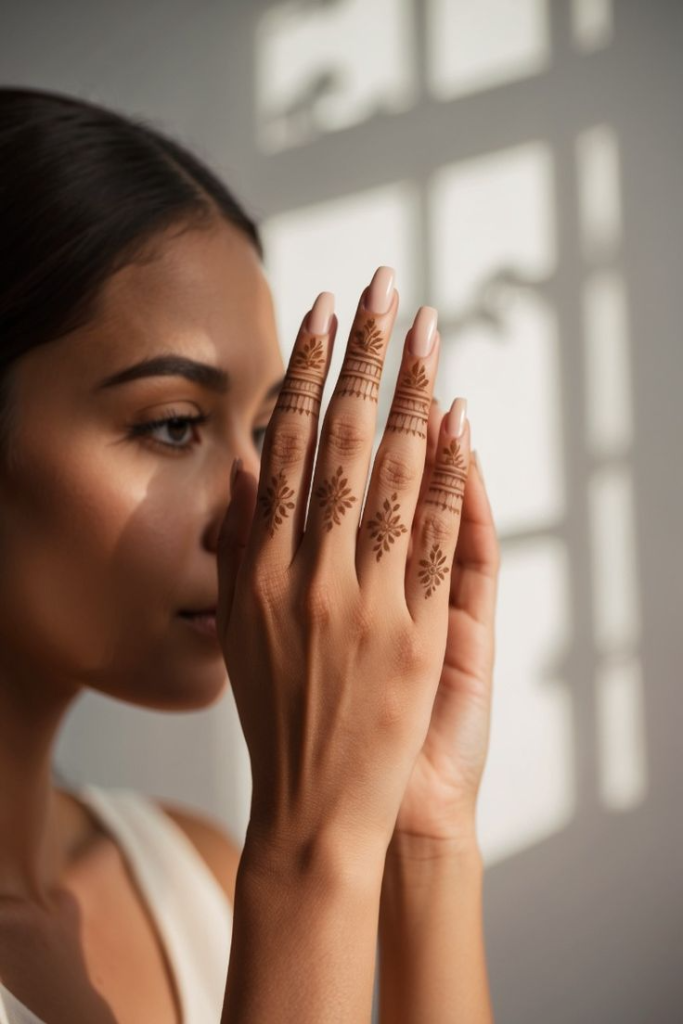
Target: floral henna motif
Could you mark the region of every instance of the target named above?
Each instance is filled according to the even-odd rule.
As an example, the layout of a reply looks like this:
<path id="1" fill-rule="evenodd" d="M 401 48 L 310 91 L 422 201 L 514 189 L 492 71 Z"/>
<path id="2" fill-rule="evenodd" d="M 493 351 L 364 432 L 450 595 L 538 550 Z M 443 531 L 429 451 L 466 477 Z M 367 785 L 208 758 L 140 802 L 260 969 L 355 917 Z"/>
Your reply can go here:
<path id="1" fill-rule="evenodd" d="M 442 510 L 448 510 L 459 516 L 467 477 L 467 467 L 456 439 L 452 439 L 448 446 L 442 447 L 433 470 L 424 503 L 436 505 Z"/>
<path id="2" fill-rule="evenodd" d="M 373 550 L 376 554 L 376 560 L 378 563 L 384 551 L 388 552 L 395 539 L 401 535 L 407 533 L 407 528 L 400 521 L 399 514 L 394 514 L 401 506 L 397 503 L 392 506 L 391 502 L 396 502 L 397 493 L 393 493 L 390 501 L 386 498 L 383 504 L 384 511 L 376 513 L 374 519 L 368 521 L 367 525 L 371 532 L 371 536 L 378 541 Z"/>
<path id="3" fill-rule="evenodd" d="M 424 364 L 417 360 L 400 375 L 386 429 L 398 433 L 407 433 L 426 439 L 426 429 L 431 401 L 429 395 L 430 382 L 424 373 Z"/>
<path id="4" fill-rule="evenodd" d="M 353 333 L 335 391 L 336 395 L 359 397 L 377 403 L 379 387 L 383 363 L 380 355 L 383 345 L 383 334 L 376 326 L 375 318 L 367 319 L 362 329 L 356 329 Z"/>
<path id="5" fill-rule="evenodd" d="M 285 379 L 281 387 L 275 409 L 291 411 L 308 416 L 319 414 L 324 381 L 323 377 L 325 361 L 323 344 L 320 339 L 314 337 L 309 339 L 294 352 L 291 358 Z"/>
<path id="6" fill-rule="evenodd" d="M 263 509 L 271 537 L 273 537 L 276 529 L 288 515 L 288 510 L 295 509 L 295 503 L 290 500 L 294 495 L 294 491 L 288 488 L 286 478 L 282 470 L 277 475 L 272 477 L 272 484 L 267 486 L 266 493 L 258 499 Z"/>
<path id="7" fill-rule="evenodd" d="M 418 576 L 421 583 L 426 587 L 426 591 L 424 595 L 426 600 L 432 594 L 449 572 L 449 568 L 445 566 L 446 558 L 439 546 L 436 542 L 432 547 L 427 560 L 422 559 L 419 563 L 423 568 L 420 570 Z"/>
<path id="8" fill-rule="evenodd" d="M 338 514 L 345 514 L 346 509 L 351 507 L 356 500 L 347 486 L 347 478 L 341 478 L 342 469 L 340 465 L 332 479 L 326 481 L 316 489 L 315 494 L 319 501 L 319 505 L 325 509 L 324 520 L 327 530 L 331 531 L 333 523 L 340 525 L 342 521 L 338 518 Z"/>

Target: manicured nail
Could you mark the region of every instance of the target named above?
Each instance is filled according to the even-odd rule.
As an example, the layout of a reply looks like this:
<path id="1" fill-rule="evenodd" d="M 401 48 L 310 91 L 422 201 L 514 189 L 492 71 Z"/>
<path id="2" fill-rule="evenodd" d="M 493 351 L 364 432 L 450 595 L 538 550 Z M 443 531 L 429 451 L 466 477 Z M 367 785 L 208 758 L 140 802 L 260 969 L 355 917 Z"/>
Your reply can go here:
<path id="1" fill-rule="evenodd" d="M 435 341 L 438 316 L 436 308 L 421 305 L 415 317 L 410 336 L 409 350 L 412 355 L 426 357 L 431 353 Z"/>
<path id="2" fill-rule="evenodd" d="M 231 498 L 234 488 L 236 479 L 241 469 L 243 463 L 241 457 L 236 457 L 233 461 L 230 480 L 230 484 Z"/>
<path id="3" fill-rule="evenodd" d="M 464 431 L 465 422 L 467 407 L 467 400 L 463 397 L 454 399 L 446 419 L 446 432 L 449 436 L 456 437 L 460 437 Z"/>
<path id="4" fill-rule="evenodd" d="M 325 334 L 329 331 L 334 307 L 335 297 L 333 293 L 329 292 L 323 292 L 318 295 L 308 316 L 307 323 L 307 328 L 310 333 L 315 334 Z"/>
<path id="5" fill-rule="evenodd" d="M 394 269 L 388 266 L 380 266 L 373 276 L 364 300 L 365 310 L 379 314 L 386 313 L 390 308 L 393 297 L 395 274 Z"/>

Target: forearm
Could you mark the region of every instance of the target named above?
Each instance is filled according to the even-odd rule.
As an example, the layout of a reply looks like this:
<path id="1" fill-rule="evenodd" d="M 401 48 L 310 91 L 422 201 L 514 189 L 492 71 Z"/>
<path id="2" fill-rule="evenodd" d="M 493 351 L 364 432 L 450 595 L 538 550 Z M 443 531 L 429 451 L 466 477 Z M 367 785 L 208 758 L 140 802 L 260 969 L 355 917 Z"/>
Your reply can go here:
<path id="1" fill-rule="evenodd" d="M 379 930 L 379 1024 L 492 1024 L 493 1019 L 487 975 L 482 912 L 483 862 L 476 840 L 446 847 L 442 841 L 433 843 L 417 837 L 400 836 L 400 840 L 393 839 L 387 854 L 381 894 Z"/>
<path id="2" fill-rule="evenodd" d="M 357 1024 L 371 1019 L 383 857 L 365 864 L 362 870 L 337 871 L 313 858 L 307 865 L 294 867 L 251 862 L 245 845 L 237 877 L 234 907 L 233 932 L 221 1024 L 335 1024 Z"/>

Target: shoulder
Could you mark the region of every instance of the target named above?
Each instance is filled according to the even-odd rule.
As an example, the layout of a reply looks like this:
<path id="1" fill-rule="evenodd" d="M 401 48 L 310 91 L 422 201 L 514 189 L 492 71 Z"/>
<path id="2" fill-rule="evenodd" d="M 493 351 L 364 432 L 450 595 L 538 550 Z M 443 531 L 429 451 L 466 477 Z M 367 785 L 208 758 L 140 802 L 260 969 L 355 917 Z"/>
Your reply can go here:
<path id="1" fill-rule="evenodd" d="M 234 901 L 236 878 L 242 850 L 222 824 L 202 811 L 191 810 L 159 799 L 154 799 L 155 804 L 180 827 L 193 844 L 220 885 L 232 906 Z"/>

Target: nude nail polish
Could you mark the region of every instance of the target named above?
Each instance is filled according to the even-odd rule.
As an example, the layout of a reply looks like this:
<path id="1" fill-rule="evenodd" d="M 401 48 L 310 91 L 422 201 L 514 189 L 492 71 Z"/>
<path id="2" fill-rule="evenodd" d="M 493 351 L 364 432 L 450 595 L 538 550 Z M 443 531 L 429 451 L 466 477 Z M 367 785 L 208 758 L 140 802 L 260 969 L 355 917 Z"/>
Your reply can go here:
<path id="1" fill-rule="evenodd" d="M 446 433 L 450 436 L 457 438 L 461 436 L 464 431 L 467 406 L 467 399 L 460 397 L 454 399 L 448 414 L 445 425 Z"/>
<path id="2" fill-rule="evenodd" d="M 410 353 L 415 356 L 426 357 L 431 353 L 436 336 L 436 330 L 438 315 L 436 308 L 422 305 L 418 310 L 411 330 L 409 346 Z"/>
<path id="3" fill-rule="evenodd" d="M 328 332 L 330 328 L 332 316 L 334 309 L 335 298 L 333 293 L 329 292 L 322 292 L 317 297 L 308 315 L 307 322 L 307 328 L 311 334 L 324 334 Z"/>
<path id="4" fill-rule="evenodd" d="M 379 314 L 386 313 L 391 306 L 394 288 L 395 272 L 393 268 L 386 266 L 381 266 L 375 271 L 364 300 L 365 310 Z"/>

